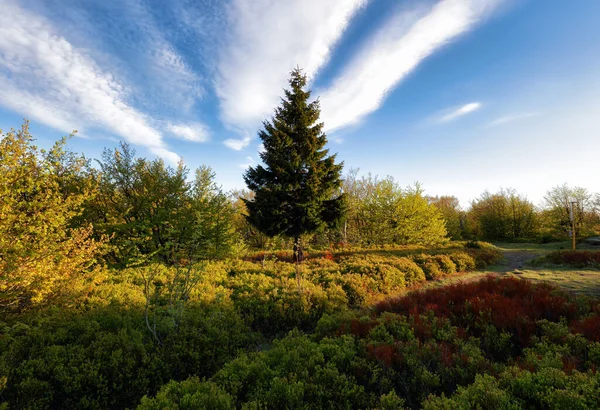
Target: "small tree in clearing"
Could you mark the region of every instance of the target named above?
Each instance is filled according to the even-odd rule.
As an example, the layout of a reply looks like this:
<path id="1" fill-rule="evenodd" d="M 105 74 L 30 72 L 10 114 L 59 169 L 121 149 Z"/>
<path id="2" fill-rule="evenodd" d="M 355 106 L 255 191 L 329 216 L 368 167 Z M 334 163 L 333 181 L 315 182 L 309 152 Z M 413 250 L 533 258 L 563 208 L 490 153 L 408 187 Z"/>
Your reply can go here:
<path id="1" fill-rule="evenodd" d="M 336 225 L 341 219 L 345 210 L 343 195 L 336 195 L 342 183 L 341 174 L 343 164 L 335 164 L 335 155 L 328 155 L 328 150 L 324 148 L 327 140 L 323 130 L 323 123 L 318 122 L 320 113 L 319 100 L 308 102 L 311 92 L 302 90 L 306 85 L 306 77 L 299 68 L 292 71 L 289 82 L 291 89 L 286 91 L 280 107 L 276 108 L 275 115 L 271 120 L 263 123 L 265 129 L 258 132 L 265 149 L 260 155 L 264 165 L 249 168 L 243 176 L 248 188 L 256 194 L 252 200 L 244 200 L 248 210 L 247 220 L 262 232 L 270 236 L 283 235 L 294 238 L 294 259 L 298 263 L 304 260 L 300 235 L 317 231 L 327 226 Z"/>

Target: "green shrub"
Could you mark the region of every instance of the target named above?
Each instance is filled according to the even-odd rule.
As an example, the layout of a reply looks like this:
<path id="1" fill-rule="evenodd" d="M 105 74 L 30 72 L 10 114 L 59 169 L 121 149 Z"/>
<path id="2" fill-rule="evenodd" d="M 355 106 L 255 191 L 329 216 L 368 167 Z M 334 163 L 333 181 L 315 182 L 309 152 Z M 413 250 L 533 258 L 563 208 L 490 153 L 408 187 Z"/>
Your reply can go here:
<path id="1" fill-rule="evenodd" d="M 305 264 L 309 269 L 313 270 L 324 271 L 336 271 L 339 269 L 339 265 L 333 260 L 325 258 L 311 258 L 306 260 Z"/>
<path id="2" fill-rule="evenodd" d="M 10 375 L 1 396 L 12 408 L 115 409 L 135 406 L 144 394 L 153 393 L 166 381 L 172 378 L 185 378 L 190 374 L 211 375 L 243 349 L 256 344 L 255 336 L 234 312 L 225 310 L 188 309 L 177 329 L 161 328 L 162 345 L 158 345 L 152 338 L 145 325 L 143 312 L 110 307 L 95 310 L 85 314 L 49 313 L 32 319 L 29 324 L 14 324 L 3 331 L 0 360 L 0 374 Z"/>
<path id="3" fill-rule="evenodd" d="M 288 275 L 277 273 L 276 277 L 253 273 L 241 273 L 229 279 L 227 286 L 232 291 L 231 296 L 235 309 L 250 323 L 253 328 L 267 335 L 272 335 L 290 330 L 296 327 L 306 330 L 312 329 L 323 313 L 335 311 L 346 308 L 350 298 L 344 294 L 344 284 L 334 284 L 321 285 L 310 281 L 310 274 L 296 278 L 295 272 Z"/>
<path id="4" fill-rule="evenodd" d="M 167 384 L 163 386 L 154 398 L 143 397 L 140 404 L 137 408 L 139 410 L 162 410 L 167 409 L 190 410 L 203 409 L 226 410 L 235 409 L 233 402 L 233 398 L 214 383 L 209 381 L 201 381 L 196 377 L 192 377 L 184 381 L 180 382 L 171 381 Z"/>
<path id="5" fill-rule="evenodd" d="M 404 257 L 399 257 L 391 259 L 390 264 L 396 268 L 400 271 L 404 273 L 405 279 L 407 285 L 413 285 L 417 284 L 426 280 L 425 274 L 421 268 L 415 262 L 408 258 Z"/>
<path id="6" fill-rule="evenodd" d="M 485 248 L 480 249 L 473 249 L 468 251 L 475 260 L 477 269 L 481 269 L 485 268 L 490 265 L 499 261 L 502 257 L 502 253 L 497 249 Z"/>
<path id="7" fill-rule="evenodd" d="M 427 280 L 434 280 L 438 279 L 442 277 L 444 273 L 441 268 L 438 260 L 433 256 L 421 253 L 423 254 L 414 255 L 413 258 L 414 262 L 422 269 L 425 275 Z"/>
<path id="8" fill-rule="evenodd" d="M 521 409 L 517 402 L 505 391 L 500 388 L 497 380 L 489 375 L 477 375 L 474 382 L 467 387 L 459 387 L 456 392 L 449 398 L 443 397 L 429 397 L 423 404 L 423 410 L 463 410 L 478 409 L 517 410 Z"/>
<path id="9" fill-rule="evenodd" d="M 447 275 L 456 273 L 457 271 L 457 267 L 450 257 L 448 255 L 440 254 L 441 255 L 437 255 L 433 256 L 433 258 L 437 263 L 438 264 L 440 269 L 443 273 Z"/>
<path id="10" fill-rule="evenodd" d="M 475 260 L 472 256 L 467 253 L 463 252 L 454 252 L 446 254 L 454 263 L 458 272 L 466 272 L 474 270 L 476 266 Z"/>
<path id="11" fill-rule="evenodd" d="M 366 302 L 370 300 L 370 295 L 369 288 L 376 287 L 368 282 L 374 282 L 374 279 L 363 276 L 359 274 L 346 273 L 348 274 L 336 274 L 333 279 L 339 284 L 346 295 L 349 308 L 350 307 L 358 307 L 363 306 Z"/>
<path id="12" fill-rule="evenodd" d="M 467 241 L 464 245 L 465 248 L 474 249 L 496 249 L 496 247 L 492 244 L 488 242 L 478 241 Z"/>
<path id="13" fill-rule="evenodd" d="M 363 386 L 358 385 L 351 373 L 351 365 L 357 353 L 352 338 L 348 336 L 335 339 L 325 339 L 318 343 L 312 342 L 306 337 L 293 333 L 279 341 L 275 341 L 270 350 L 252 355 L 244 355 L 229 363 L 212 378 L 221 388 L 235 398 L 237 408 L 362 408 L 369 407 L 369 397 Z"/>

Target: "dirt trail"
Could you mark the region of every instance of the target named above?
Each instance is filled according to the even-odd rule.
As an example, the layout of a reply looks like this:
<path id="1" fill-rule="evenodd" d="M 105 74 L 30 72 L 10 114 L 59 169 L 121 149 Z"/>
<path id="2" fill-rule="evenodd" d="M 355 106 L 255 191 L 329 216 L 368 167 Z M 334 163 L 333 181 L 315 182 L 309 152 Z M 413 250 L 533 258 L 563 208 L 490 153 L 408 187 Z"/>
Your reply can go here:
<path id="1" fill-rule="evenodd" d="M 505 273 L 514 271 L 518 269 L 522 269 L 525 263 L 539 256 L 539 253 L 534 252 L 530 251 L 504 251 L 503 253 L 506 260 L 495 270 L 499 273 Z"/>

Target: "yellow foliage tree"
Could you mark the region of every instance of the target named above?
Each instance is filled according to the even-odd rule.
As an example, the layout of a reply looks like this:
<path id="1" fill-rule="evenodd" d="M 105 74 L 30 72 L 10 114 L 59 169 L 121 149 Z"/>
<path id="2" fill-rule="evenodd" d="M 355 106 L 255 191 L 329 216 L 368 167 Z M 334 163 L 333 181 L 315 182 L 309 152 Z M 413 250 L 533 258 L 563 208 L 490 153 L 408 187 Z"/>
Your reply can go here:
<path id="1" fill-rule="evenodd" d="M 72 293 L 74 281 L 81 279 L 93 264 L 102 241 L 92 240 L 92 226 L 77 226 L 73 222 L 82 211 L 84 203 L 93 195 L 95 184 L 93 176 L 85 172 L 87 160 L 64 150 L 66 142 L 65 138 L 56 143 L 50 151 L 39 150 L 34 144 L 26 121 L 21 129 L 4 134 L 0 131 L 0 271 L 0 311 L 16 312 L 65 297 Z"/>

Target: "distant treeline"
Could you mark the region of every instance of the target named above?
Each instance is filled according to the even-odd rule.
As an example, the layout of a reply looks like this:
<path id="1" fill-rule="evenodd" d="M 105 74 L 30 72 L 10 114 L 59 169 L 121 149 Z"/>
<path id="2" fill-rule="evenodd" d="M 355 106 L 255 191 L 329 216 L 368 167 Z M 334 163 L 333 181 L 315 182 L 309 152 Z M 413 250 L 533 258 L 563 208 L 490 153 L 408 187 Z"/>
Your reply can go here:
<path id="1" fill-rule="evenodd" d="M 457 198 L 450 196 L 428 198 L 444 215 L 449 236 L 454 239 L 479 239 L 505 241 L 525 241 L 548 242 L 564 240 L 570 237 L 572 226 L 571 214 L 574 219 L 576 237 L 583 237 L 600 234 L 600 194 L 594 194 L 581 187 L 571 187 L 564 183 L 547 191 L 541 206 L 536 206 L 523 195 L 512 189 L 501 189 L 495 193 L 485 192 L 472 202 L 467 210 L 460 209 Z"/>

